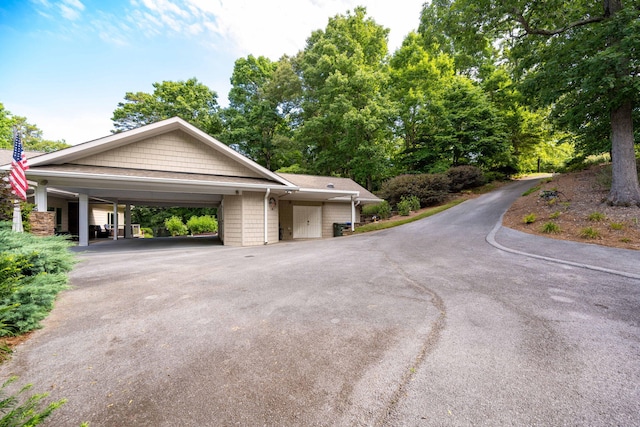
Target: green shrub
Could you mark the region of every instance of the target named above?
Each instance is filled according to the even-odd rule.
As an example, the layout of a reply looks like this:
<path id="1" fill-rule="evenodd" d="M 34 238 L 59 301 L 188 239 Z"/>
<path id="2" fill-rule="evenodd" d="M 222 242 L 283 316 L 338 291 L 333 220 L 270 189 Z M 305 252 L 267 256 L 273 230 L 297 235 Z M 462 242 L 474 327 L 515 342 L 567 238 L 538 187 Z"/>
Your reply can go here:
<path id="1" fill-rule="evenodd" d="M 202 216 L 193 216 L 187 221 L 186 227 L 190 230 L 191 234 L 195 234 L 210 233 L 217 232 L 218 228 L 218 224 L 217 220 L 213 217 L 209 215 Z"/>
<path id="2" fill-rule="evenodd" d="M 613 222 L 611 223 L 610 224 L 610 228 L 613 230 L 621 230 L 624 228 L 624 224 L 623 223 L 619 223 Z"/>
<path id="3" fill-rule="evenodd" d="M 23 333 L 40 327 L 39 322 L 44 319 L 52 308 L 57 294 L 67 286 L 68 279 L 66 273 L 71 270 L 75 262 L 75 257 L 67 248 L 72 244 L 62 236 L 38 237 L 25 233 L 15 233 L 3 226 L 0 230 L 0 307 L 0 336 Z"/>
<path id="4" fill-rule="evenodd" d="M 550 215 L 550 219 L 556 219 L 560 217 L 561 213 L 560 211 L 556 211 L 554 212 Z"/>
<path id="5" fill-rule="evenodd" d="M 182 235 L 186 235 L 188 230 L 186 225 L 182 221 L 178 216 L 172 216 L 164 221 L 164 224 L 172 236 Z"/>
<path id="6" fill-rule="evenodd" d="M 580 237 L 587 239 L 596 239 L 600 237 L 600 235 L 599 231 L 591 227 L 585 227 L 587 228 L 583 228 L 580 232 Z"/>
<path id="7" fill-rule="evenodd" d="M 589 214 L 587 218 L 590 221 L 595 222 L 599 222 L 605 220 L 606 218 L 605 214 L 604 214 L 600 212 L 593 212 Z"/>
<path id="8" fill-rule="evenodd" d="M 450 180 L 445 174 L 417 174 L 415 175 L 400 175 L 384 182 L 380 191 L 379 195 L 390 203 L 390 205 L 397 205 L 401 200 L 403 196 L 408 197 L 415 196 L 419 199 L 421 207 L 432 206 L 443 202 L 448 198 Z"/>
<path id="9" fill-rule="evenodd" d="M 152 238 L 154 237 L 153 230 L 152 228 L 146 227 L 141 227 L 141 232 L 145 239 L 146 238 Z"/>
<path id="10" fill-rule="evenodd" d="M 530 224 L 535 222 L 537 218 L 536 214 L 534 213 L 530 213 L 523 218 L 523 222 L 526 224 Z"/>
<path id="11" fill-rule="evenodd" d="M 485 183 L 485 178 L 481 169 L 475 166 L 467 165 L 456 166 L 449 169 L 446 174 L 450 181 L 450 191 L 456 193 L 468 188 L 479 187 Z"/>
<path id="12" fill-rule="evenodd" d="M 0 392 L 0 414 L 2 414 L 2 418 L 0 418 L 0 426 L 5 426 L 10 427 L 17 426 L 29 427 L 39 425 L 52 414 L 52 412 L 67 402 L 64 399 L 51 403 L 42 409 L 43 401 L 48 395 L 47 393 L 37 394 L 32 395 L 25 399 L 21 396 L 33 386 L 28 384 L 15 393 L 7 395 L 6 388 L 18 378 L 13 376 L 3 383 Z"/>
<path id="13" fill-rule="evenodd" d="M 420 203 L 419 199 L 415 196 L 406 197 L 402 195 L 401 201 L 397 205 L 397 209 L 400 215 L 407 216 L 409 215 L 411 211 L 416 211 L 420 209 Z"/>
<path id="14" fill-rule="evenodd" d="M 376 216 L 381 219 L 388 219 L 391 215 L 391 207 L 387 201 L 383 199 L 383 201 L 377 204 L 364 205 L 362 208 L 362 214 L 365 215 Z"/>
<path id="15" fill-rule="evenodd" d="M 489 183 L 495 181 L 507 181 L 510 179 L 509 178 L 505 173 L 497 171 L 486 171 L 485 173 L 484 171 L 484 176 L 485 182 Z"/>
<path id="16" fill-rule="evenodd" d="M 544 233 L 550 233 L 557 234 L 561 232 L 561 230 L 559 226 L 555 223 L 551 221 L 546 223 L 542 226 L 541 231 Z"/>

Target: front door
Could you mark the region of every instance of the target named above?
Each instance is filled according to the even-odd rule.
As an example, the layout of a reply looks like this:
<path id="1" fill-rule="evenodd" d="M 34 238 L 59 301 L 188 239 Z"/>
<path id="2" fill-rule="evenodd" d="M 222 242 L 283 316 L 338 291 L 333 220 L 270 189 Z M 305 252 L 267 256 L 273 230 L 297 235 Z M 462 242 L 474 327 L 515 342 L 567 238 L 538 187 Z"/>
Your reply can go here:
<path id="1" fill-rule="evenodd" d="M 294 225 L 293 230 L 293 239 L 312 238 L 322 238 L 322 206 L 293 206 L 293 221 Z"/>

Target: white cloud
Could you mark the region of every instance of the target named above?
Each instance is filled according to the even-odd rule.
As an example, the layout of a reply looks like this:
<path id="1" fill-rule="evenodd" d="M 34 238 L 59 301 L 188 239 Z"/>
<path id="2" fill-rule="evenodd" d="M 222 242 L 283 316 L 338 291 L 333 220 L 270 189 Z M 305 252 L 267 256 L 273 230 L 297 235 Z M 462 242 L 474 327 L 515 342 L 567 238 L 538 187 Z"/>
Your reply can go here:
<path id="1" fill-rule="evenodd" d="M 131 6 L 137 9 L 136 18 L 140 27 L 146 29 L 147 36 L 168 31 L 176 35 L 199 35 L 202 42 L 220 49 L 230 50 L 237 56 L 244 56 L 248 54 L 261 55 L 276 59 L 285 54 L 291 55 L 304 48 L 307 39 L 314 30 L 325 28 L 329 18 L 352 10 L 364 1 L 360 0 L 280 0 L 276 2 L 257 0 L 131 0 Z M 404 36 L 418 26 L 420 11 L 424 0 L 370 0 L 365 2 L 368 15 L 379 24 L 391 29 L 389 44 L 391 52 L 399 47 Z M 206 30 L 210 36 L 207 41 L 207 34 L 201 34 Z"/>
<path id="2" fill-rule="evenodd" d="M 78 0 L 64 0 L 57 5 L 63 18 L 74 21 L 80 18 L 81 13 L 84 9 L 84 5 Z"/>

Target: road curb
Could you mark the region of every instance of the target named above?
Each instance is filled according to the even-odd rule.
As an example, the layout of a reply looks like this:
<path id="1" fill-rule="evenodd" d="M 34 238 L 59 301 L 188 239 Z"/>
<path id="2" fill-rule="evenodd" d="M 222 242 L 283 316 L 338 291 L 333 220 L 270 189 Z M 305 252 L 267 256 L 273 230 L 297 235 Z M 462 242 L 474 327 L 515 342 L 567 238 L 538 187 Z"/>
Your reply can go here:
<path id="1" fill-rule="evenodd" d="M 640 280 L 640 275 L 632 273 L 581 263 L 540 255 L 530 253 L 510 248 L 498 243 L 495 238 L 497 233 L 502 227 L 503 213 L 498 221 L 485 239 L 489 244 L 500 250 L 519 255 L 542 260 L 570 266 L 583 268 L 629 278 Z"/>

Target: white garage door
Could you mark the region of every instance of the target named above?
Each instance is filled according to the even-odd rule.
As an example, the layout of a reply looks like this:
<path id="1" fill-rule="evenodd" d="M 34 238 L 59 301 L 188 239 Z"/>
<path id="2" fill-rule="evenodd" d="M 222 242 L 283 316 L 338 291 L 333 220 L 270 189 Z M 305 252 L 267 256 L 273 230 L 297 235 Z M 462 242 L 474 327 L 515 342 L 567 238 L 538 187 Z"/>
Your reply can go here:
<path id="1" fill-rule="evenodd" d="M 293 221 L 294 225 L 293 230 L 293 239 L 306 238 L 322 238 L 322 206 L 293 206 Z"/>

